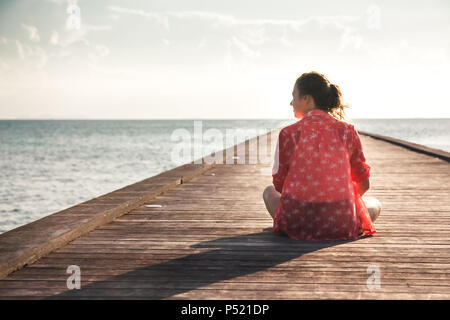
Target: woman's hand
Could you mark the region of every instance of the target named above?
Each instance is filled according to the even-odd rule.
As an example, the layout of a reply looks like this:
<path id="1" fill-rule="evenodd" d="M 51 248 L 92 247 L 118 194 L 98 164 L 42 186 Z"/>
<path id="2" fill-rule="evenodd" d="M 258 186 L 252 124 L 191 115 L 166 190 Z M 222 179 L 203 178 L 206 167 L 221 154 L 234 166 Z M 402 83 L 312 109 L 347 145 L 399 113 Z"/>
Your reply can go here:
<path id="1" fill-rule="evenodd" d="M 370 183 L 368 178 L 367 180 L 363 181 L 362 182 L 357 184 L 357 189 L 360 196 L 364 196 L 363 195 L 370 187 Z"/>

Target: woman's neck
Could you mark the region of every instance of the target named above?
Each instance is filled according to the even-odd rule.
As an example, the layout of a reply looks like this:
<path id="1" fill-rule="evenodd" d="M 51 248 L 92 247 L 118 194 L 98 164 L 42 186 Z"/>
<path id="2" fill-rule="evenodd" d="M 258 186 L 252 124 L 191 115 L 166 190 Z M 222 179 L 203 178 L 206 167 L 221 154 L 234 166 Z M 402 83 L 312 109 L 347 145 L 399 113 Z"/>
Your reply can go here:
<path id="1" fill-rule="evenodd" d="M 307 105 L 305 112 L 304 112 L 305 114 L 312 110 L 319 109 L 314 105 L 309 105 L 308 107 Z"/>

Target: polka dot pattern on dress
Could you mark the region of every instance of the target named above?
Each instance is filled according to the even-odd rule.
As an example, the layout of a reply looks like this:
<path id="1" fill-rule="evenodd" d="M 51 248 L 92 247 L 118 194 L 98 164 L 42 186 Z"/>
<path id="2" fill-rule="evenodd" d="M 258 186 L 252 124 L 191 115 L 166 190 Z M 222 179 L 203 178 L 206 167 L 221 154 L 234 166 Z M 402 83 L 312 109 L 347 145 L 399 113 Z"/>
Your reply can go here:
<path id="1" fill-rule="evenodd" d="M 357 183 L 369 178 L 370 166 L 366 163 L 360 139 L 353 125 L 337 120 L 326 112 L 318 109 L 313 109 L 306 114 L 304 118 L 293 124 L 282 129 L 278 138 L 275 163 L 277 167 L 272 170 L 273 182 L 275 187 L 281 194 L 280 204 L 275 210 L 273 232 L 284 231 L 290 238 L 310 241 L 356 239 L 361 234 L 367 235 L 375 233 L 375 229 L 371 221 L 364 203 L 357 191 Z"/>

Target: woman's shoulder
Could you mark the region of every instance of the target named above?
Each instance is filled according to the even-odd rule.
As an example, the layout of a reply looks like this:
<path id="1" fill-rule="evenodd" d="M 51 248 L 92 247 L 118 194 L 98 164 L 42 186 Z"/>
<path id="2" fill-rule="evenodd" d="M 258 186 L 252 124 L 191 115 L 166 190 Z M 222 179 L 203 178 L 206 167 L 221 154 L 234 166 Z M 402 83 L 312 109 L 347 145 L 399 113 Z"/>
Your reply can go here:
<path id="1" fill-rule="evenodd" d="M 332 118 L 336 126 L 347 129 L 353 129 L 354 127 L 354 125 L 352 123 L 345 120 L 340 120 Z"/>
<path id="2" fill-rule="evenodd" d="M 287 135 L 291 135 L 299 133 L 301 128 L 305 123 L 306 122 L 300 120 L 284 127 L 280 130 L 280 135 L 286 136 Z M 332 119 L 330 119 L 333 123 L 335 127 L 336 128 L 343 132 L 347 132 L 353 133 L 351 132 L 357 131 L 356 130 L 353 124 L 349 122 L 341 120 L 339 120 L 329 117 Z M 330 126 L 330 122 L 325 122 L 329 124 Z M 309 125 L 307 124 L 306 124 L 307 127 Z"/>
<path id="3" fill-rule="evenodd" d="M 301 125 L 301 121 L 298 121 L 284 127 L 280 130 L 280 134 L 285 135 L 289 135 L 298 131 L 299 126 Z"/>
<path id="4" fill-rule="evenodd" d="M 296 142 L 298 139 L 300 130 L 299 129 L 300 121 L 299 121 L 289 125 L 288 125 L 282 128 L 279 133 L 279 138 L 282 142 L 282 147 L 285 148 L 289 148 L 289 149 L 295 146 Z"/>
<path id="5" fill-rule="evenodd" d="M 353 124 L 349 122 L 341 120 L 334 119 L 335 125 L 339 132 L 349 134 L 355 134 L 353 133 L 357 131 L 356 130 Z"/>

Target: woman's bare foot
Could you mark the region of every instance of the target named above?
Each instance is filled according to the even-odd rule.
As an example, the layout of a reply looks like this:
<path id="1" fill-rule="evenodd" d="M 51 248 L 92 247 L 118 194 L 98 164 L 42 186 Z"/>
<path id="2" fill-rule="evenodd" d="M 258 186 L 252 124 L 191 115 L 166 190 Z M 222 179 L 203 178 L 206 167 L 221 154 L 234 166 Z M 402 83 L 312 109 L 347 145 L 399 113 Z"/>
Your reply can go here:
<path id="1" fill-rule="evenodd" d="M 377 219 L 380 214 L 382 206 L 380 201 L 377 199 L 373 197 L 372 197 L 365 200 L 364 201 L 368 210 L 370 217 L 373 223 Z"/>

